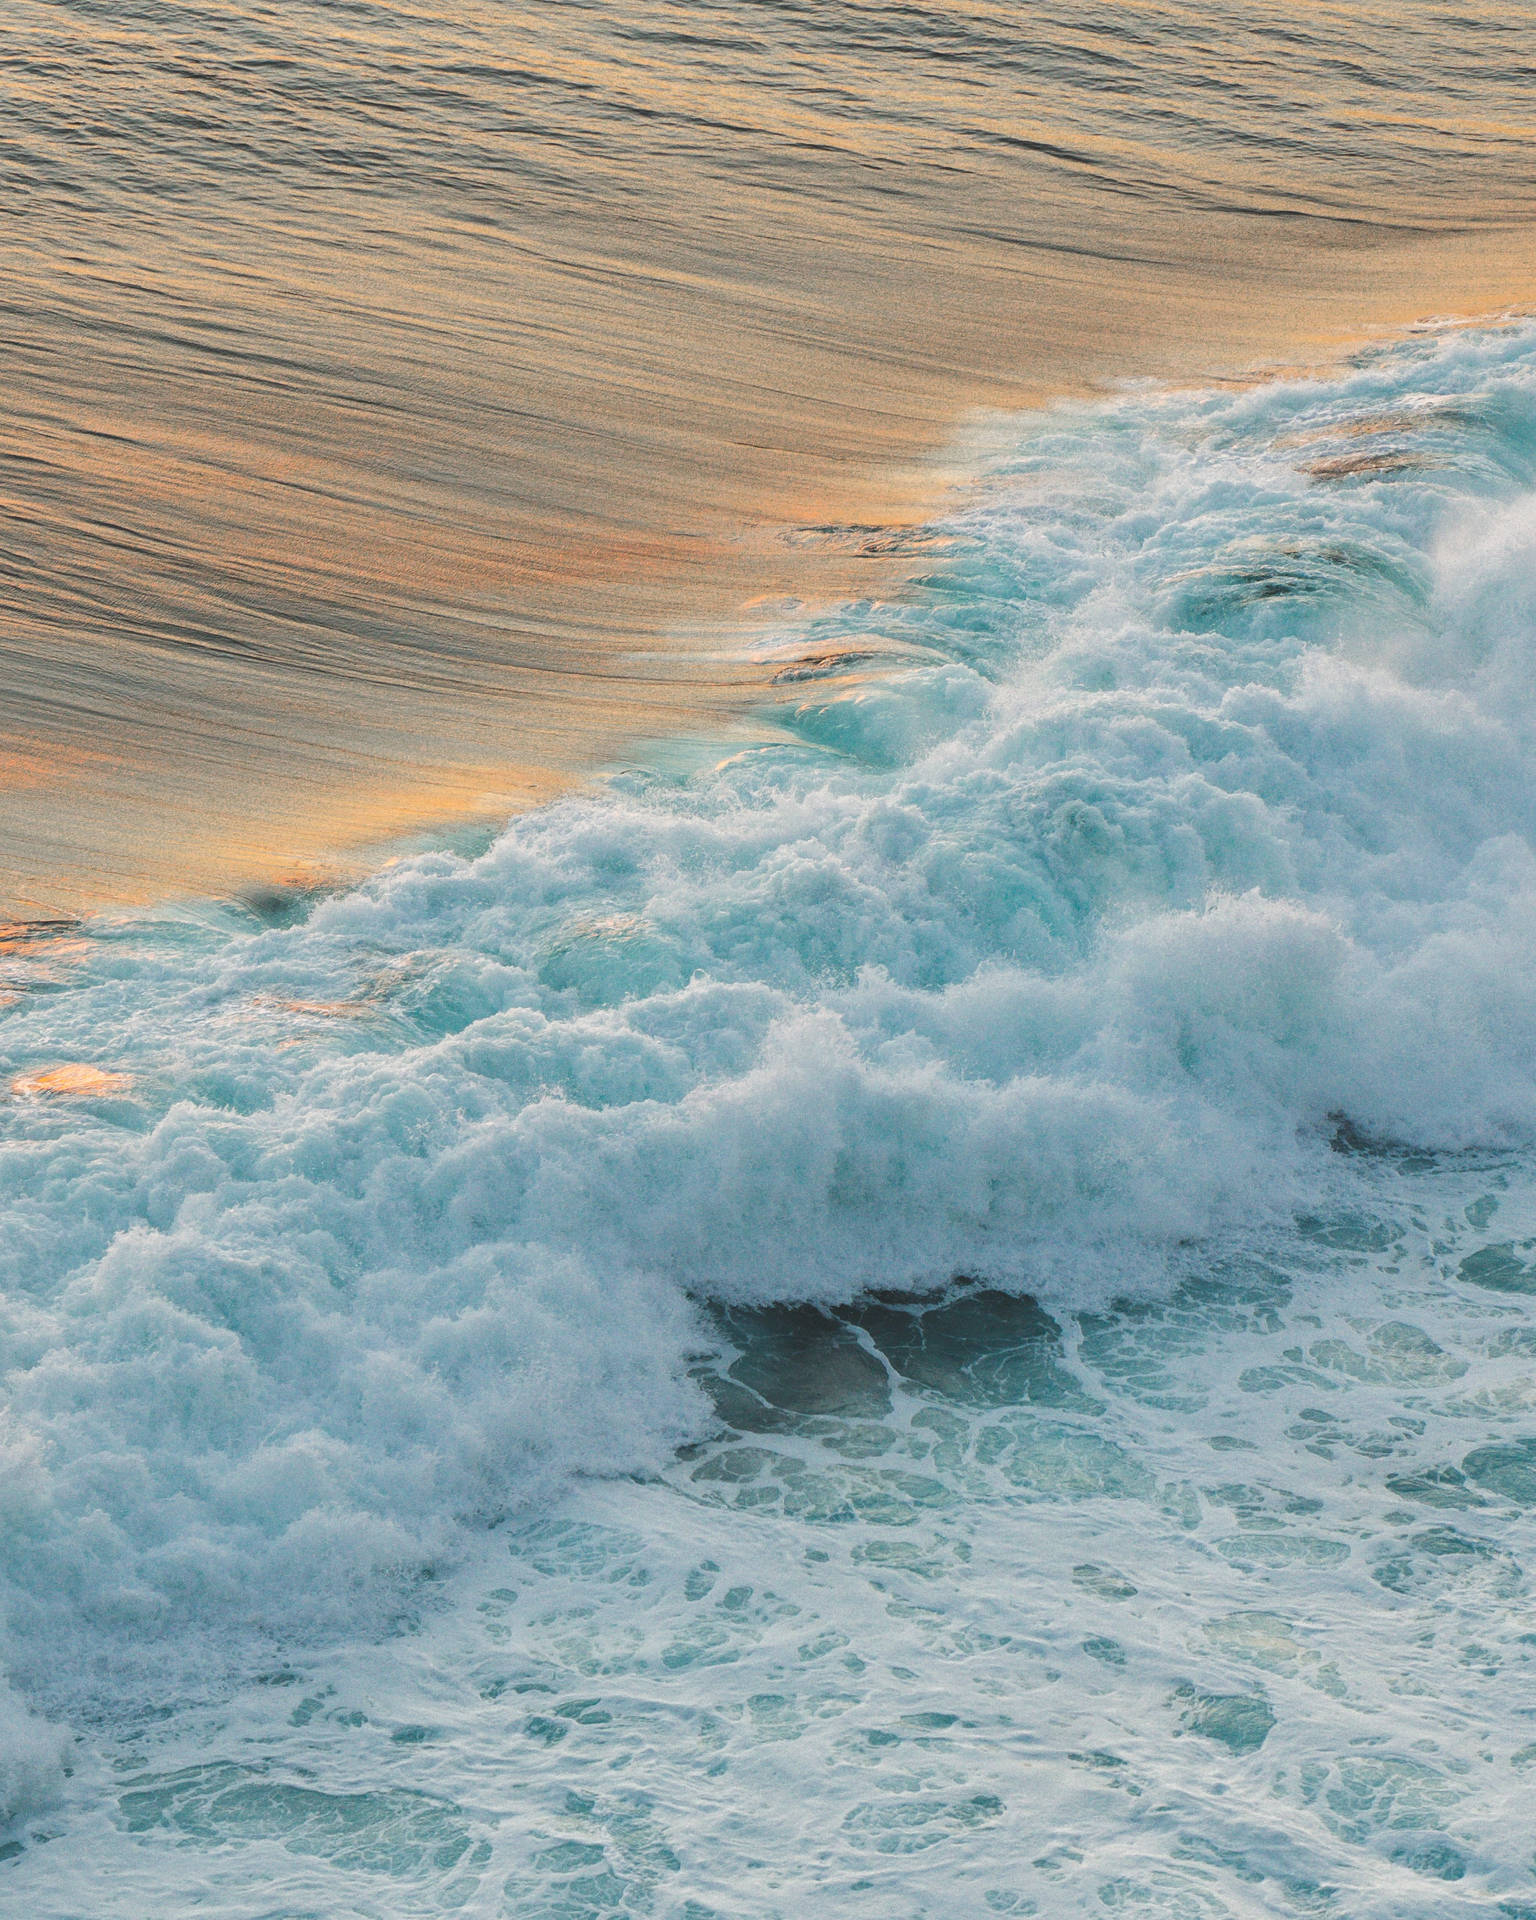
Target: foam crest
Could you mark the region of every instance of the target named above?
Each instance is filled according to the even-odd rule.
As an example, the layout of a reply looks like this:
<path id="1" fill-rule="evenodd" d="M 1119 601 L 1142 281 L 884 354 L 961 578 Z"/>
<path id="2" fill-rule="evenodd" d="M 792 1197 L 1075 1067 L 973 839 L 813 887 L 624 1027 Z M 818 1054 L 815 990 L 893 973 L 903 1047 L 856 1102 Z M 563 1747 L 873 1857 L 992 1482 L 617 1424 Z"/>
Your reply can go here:
<path id="1" fill-rule="evenodd" d="M 89 1060 L 127 1080 L 95 1098 L 12 1100 L 4 1138 L 5 1539 L 13 1670 L 30 1686 L 66 1696 L 104 1649 L 381 1623 L 410 1608 L 467 1523 L 497 1516 L 569 1475 L 652 1466 L 704 1418 L 687 1363 L 708 1342 L 697 1303 L 847 1302 L 871 1287 L 934 1287 L 962 1271 L 1076 1307 L 1156 1284 L 1193 1242 L 1279 1231 L 1293 1210 L 1352 1177 L 1335 1137 L 1436 1151 L 1529 1144 L 1536 1129 L 1536 880 L 1530 594 L 1536 331 L 1515 327 L 1441 335 L 1369 358 L 1336 378 L 1201 395 L 1140 394 L 1023 423 L 909 603 L 842 609 L 786 636 L 782 694 L 724 763 L 678 778 L 636 774 L 518 821 L 478 858 L 425 854 L 282 928 L 187 912 L 101 933 L 68 989 L 24 995 L 6 1016 L 4 1077 Z"/>

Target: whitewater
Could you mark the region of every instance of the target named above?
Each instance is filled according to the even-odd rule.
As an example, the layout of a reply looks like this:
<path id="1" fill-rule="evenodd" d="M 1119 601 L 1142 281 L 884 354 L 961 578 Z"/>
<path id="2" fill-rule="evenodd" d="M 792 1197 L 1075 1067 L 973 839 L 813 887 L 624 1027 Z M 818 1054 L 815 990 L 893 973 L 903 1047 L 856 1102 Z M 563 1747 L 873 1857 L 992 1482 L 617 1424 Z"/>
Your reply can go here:
<path id="1" fill-rule="evenodd" d="M 823 527 L 805 537 L 912 559 L 904 597 L 787 613 L 770 649 L 775 697 L 739 725 L 516 820 L 489 843 L 413 854 L 349 893 L 188 904 L 13 935 L 0 966 L 0 1125 L 5 1847 L 0 1902 L 37 1915 L 772 1914 L 1536 1915 L 1528 1801 L 1536 1747 L 1530 1571 L 1536 1483 L 1536 325 L 1428 329 L 1319 375 L 1188 392 L 1151 386 L 977 425 L 966 453 L 983 475 L 958 511 L 918 531 Z M 104 1075 L 84 1096 L 49 1091 L 64 1065 Z"/>

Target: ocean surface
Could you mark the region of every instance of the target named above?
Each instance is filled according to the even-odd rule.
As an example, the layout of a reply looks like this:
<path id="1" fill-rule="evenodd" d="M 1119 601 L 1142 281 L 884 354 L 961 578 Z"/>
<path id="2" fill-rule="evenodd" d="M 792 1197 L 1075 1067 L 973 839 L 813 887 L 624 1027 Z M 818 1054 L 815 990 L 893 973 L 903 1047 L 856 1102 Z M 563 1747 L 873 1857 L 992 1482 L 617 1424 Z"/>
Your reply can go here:
<path id="1" fill-rule="evenodd" d="M 12 934 L 4 957 L 3 1268 L 4 1910 L 36 1919 L 666 1916 L 666 1920 L 1100 1914 L 1531 1920 L 1536 1911 L 1536 453 L 1536 324 L 1425 328 L 1310 377 L 1129 392 L 991 419 L 970 437 L 965 506 L 900 533 L 905 589 L 783 616 L 751 711 L 481 838 L 404 857 L 357 888 L 154 909 Z"/>
<path id="2" fill-rule="evenodd" d="M 1536 17 L 1522 0 L 687 0 L 7 0 L 0 60 L 0 151 L 8 213 L 0 234 L 0 670 L 0 916 L 32 916 L 366 870 L 377 846 L 456 822 L 492 822 L 681 727 L 706 725 L 759 685 L 738 639 L 782 604 L 893 590 L 891 556 L 805 530 L 919 525 L 971 466 L 953 441 L 959 419 L 1145 374 L 1189 380 L 1314 357 L 1398 324 L 1536 301 Z"/>

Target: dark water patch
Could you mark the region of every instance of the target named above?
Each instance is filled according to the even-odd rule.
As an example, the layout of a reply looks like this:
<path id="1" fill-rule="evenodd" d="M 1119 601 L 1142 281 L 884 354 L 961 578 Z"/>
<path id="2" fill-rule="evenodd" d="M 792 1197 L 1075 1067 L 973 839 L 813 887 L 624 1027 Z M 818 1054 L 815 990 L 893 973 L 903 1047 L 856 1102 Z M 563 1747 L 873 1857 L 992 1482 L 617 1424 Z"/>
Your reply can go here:
<path id="1" fill-rule="evenodd" d="M 1330 1129 L 1328 1145 L 1336 1153 L 1389 1163 L 1406 1173 L 1430 1171 L 1435 1164 L 1435 1156 L 1409 1144 L 1363 1128 L 1347 1114 L 1336 1112 L 1327 1116 Z"/>
<path id="2" fill-rule="evenodd" d="M 979 1288 L 938 1307 L 910 1307 L 874 1304 L 856 1310 L 852 1316 L 904 1381 L 970 1406 L 1009 1406 L 1029 1403 L 1091 1411 L 1100 1410 L 1062 1361 L 1062 1329 L 1032 1298 Z"/>
<path id="3" fill-rule="evenodd" d="M 1426 1876 L 1449 1882 L 1459 1881 L 1465 1877 L 1467 1870 L 1466 1858 L 1457 1847 L 1442 1838 L 1430 1837 L 1399 1843 L 1393 1847 L 1391 1857 L 1394 1862 Z"/>
<path id="4" fill-rule="evenodd" d="M 1276 1723 L 1276 1717 L 1263 1694 L 1221 1694 L 1200 1692 L 1187 1683 L 1176 1690 L 1175 1698 L 1188 1703 L 1181 1715 L 1182 1729 L 1220 1744 L 1239 1757 L 1254 1752 L 1262 1746 Z"/>
<path id="5" fill-rule="evenodd" d="M 1468 1454 L 1461 1464 L 1469 1480 L 1491 1492 L 1524 1507 L 1536 1506 L 1536 1437 L 1524 1437 L 1513 1442 L 1478 1448 Z"/>
<path id="6" fill-rule="evenodd" d="M 1387 1490 L 1399 1498 L 1408 1499 L 1433 1508 L 1465 1509 L 1484 1505 L 1483 1498 L 1468 1486 L 1467 1476 L 1454 1466 L 1441 1466 L 1412 1473 L 1389 1476 L 1385 1483 Z"/>
<path id="7" fill-rule="evenodd" d="M 263 928 L 286 929 L 301 925 L 319 902 L 337 889 L 321 883 L 284 884 L 273 882 L 247 887 L 237 896 L 239 905 Z"/>
<path id="8" fill-rule="evenodd" d="M 703 1375 L 723 1419 L 741 1431 L 791 1431 L 807 1419 L 878 1421 L 891 1414 L 893 1385 L 969 1408 L 1041 1406 L 1091 1413 L 1103 1411 L 1064 1362 L 1062 1328 L 1034 1299 L 976 1287 L 938 1304 L 893 1296 L 834 1311 L 805 1307 L 721 1310 L 716 1321 L 737 1353 L 723 1371 Z"/>
<path id="9" fill-rule="evenodd" d="M 709 1382 L 723 1418 L 747 1431 L 776 1430 L 795 1425 L 794 1416 L 829 1415 L 878 1419 L 891 1411 L 888 1374 L 840 1317 L 808 1306 L 724 1312 L 719 1318 L 728 1337 L 742 1349 L 722 1379 Z"/>
<path id="10" fill-rule="evenodd" d="M 1531 1254 L 1536 1243 L 1526 1242 L 1519 1245 L 1504 1241 L 1486 1246 L 1464 1257 L 1456 1270 L 1460 1278 L 1480 1287 L 1507 1294 L 1536 1294 L 1536 1264 L 1520 1256 Z"/>
<path id="11" fill-rule="evenodd" d="M 1072 1577 L 1074 1584 L 1096 1597 L 1116 1602 L 1123 1602 L 1136 1596 L 1140 1589 L 1123 1575 L 1094 1563 L 1081 1563 L 1073 1568 Z"/>

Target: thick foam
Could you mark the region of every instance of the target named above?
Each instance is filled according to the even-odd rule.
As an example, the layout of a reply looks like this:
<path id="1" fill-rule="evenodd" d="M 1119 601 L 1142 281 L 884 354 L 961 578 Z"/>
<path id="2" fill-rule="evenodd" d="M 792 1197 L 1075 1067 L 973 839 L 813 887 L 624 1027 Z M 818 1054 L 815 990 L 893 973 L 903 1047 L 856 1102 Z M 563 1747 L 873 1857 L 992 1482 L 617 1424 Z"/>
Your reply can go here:
<path id="1" fill-rule="evenodd" d="M 699 1303 L 847 1302 L 869 1287 L 933 1287 L 963 1272 L 1074 1307 L 1157 1284 L 1197 1246 L 1257 1238 L 1356 1176 L 1330 1141 L 1523 1148 L 1536 1130 L 1536 820 L 1533 816 L 1536 329 L 1515 326 L 1427 337 L 1327 379 L 1189 396 L 1150 392 L 1013 425 L 973 508 L 935 533 L 932 575 L 906 605 L 839 608 L 784 634 L 783 704 L 759 716 L 723 763 L 679 778 L 635 775 L 520 820 L 478 858 L 426 854 L 280 928 L 209 910 L 104 929 L 60 992 L 58 969 L 5 1015 L 6 1078 L 85 1061 L 132 1081 L 84 1100 L 23 1091 L 5 1109 L 3 1508 L 10 1663 L 19 1683 L 56 1702 L 110 1684 L 150 1646 L 181 1667 L 257 1638 L 367 1629 L 399 1616 L 473 1525 L 578 1475 L 655 1466 L 705 1417 L 687 1362 L 707 1341 Z"/>

